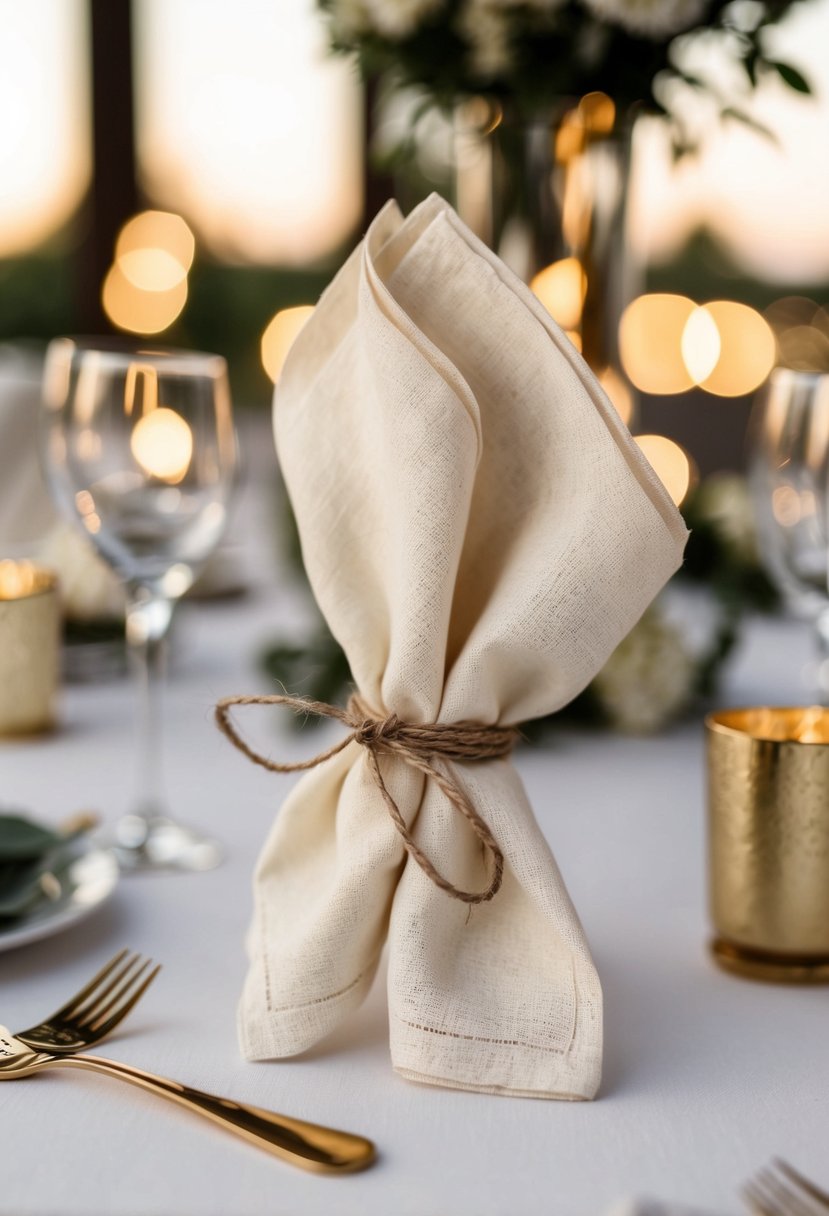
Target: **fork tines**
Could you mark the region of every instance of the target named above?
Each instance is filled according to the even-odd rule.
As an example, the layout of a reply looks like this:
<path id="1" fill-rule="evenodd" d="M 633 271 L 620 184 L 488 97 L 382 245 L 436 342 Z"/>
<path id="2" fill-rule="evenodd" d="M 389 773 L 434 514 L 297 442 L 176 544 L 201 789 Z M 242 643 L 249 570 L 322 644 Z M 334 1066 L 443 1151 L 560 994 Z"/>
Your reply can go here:
<path id="1" fill-rule="evenodd" d="M 160 969 L 158 965 L 148 972 L 153 960 L 147 959 L 142 962 L 141 956 L 124 949 L 117 954 L 90 982 L 53 1016 L 53 1021 L 71 1020 L 75 1025 L 99 1032 L 110 1031 L 128 1014 L 155 978 Z"/>
<path id="2" fill-rule="evenodd" d="M 829 1211 L 829 1193 L 822 1190 L 783 1159 L 775 1159 L 770 1166 L 763 1169 L 743 1187 L 743 1194 L 751 1210 L 759 1216 L 825 1216 Z"/>

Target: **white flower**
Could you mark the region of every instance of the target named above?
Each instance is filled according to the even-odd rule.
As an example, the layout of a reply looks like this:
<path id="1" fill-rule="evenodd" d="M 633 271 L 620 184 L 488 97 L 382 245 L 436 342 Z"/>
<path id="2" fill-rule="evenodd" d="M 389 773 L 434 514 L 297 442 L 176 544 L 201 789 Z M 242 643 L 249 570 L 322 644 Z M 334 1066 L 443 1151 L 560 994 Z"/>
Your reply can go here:
<path id="1" fill-rule="evenodd" d="M 659 39 L 672 36 L 695 25 L 707 7 L 707 0 L 583 0 L 583 2 L 597 18 L 623 27 L 632 33 Z"/>
<path id="2" fill-rule="evenodd" d="M 533 9 L 539 12 L 550 12 L 562 6 L 567 0 L 483 0 L 484 4 L 491 9 L 506 11 L 519 8 L 526 9 Z"/>
<path id="3" fill-rule="evenodd" d="M 687 704 L 694 685 L 695 667 L 693 659 L 686 649 L 680 630 L 666 621 L 656 606 L 651 606 L 638 623 L 617 648 L 591 685 L 603 708 L 616 728 L 633 733 L 651 733 L 666 724 Z"/>
<path id="4" fill-rule="evenodd" d="M 508 74 L 513 65 L 509 18 L 506 10 L 508 6 L 496 0 L 468 0 L 461 12 L 458 23 L 458 30 L 470 45 L 469 64 L 472 74 L 484 80 L 494 79 Z"/>
<path id="5" fill-rule="evenodd" d="M 370 11 L 369 0 L 334 0 L 329 11 L 331 29 L 335 38 L 347 41 L 365 32 L 371 28 L 372 21 Z"/>
<path id="6" fill-rule="evenodd" d="M 420 23 L 443 6 L 446 0 L 364 0 L 368 13 L 369 22 L 376 32 L 392 40 L 401 40 L 414 33 Z"/>
<path id="7" fill-rule="evenodd" d="M 706 478 L 697 492 L 694 508 L 702 518 L 711 523 L 736 557 L 745 562 L 757 562 L 758 556 L 755 517 L 747 483 L 744 477 L 731 473 L 717 473 Z"/>
<path id="8" fill-rule="evenodd" d="M 94 549 L 90 541 L 76 528 L 66 523 L 58 523 L 39 544 L 38 559 L 58 575 L 59 591 L 64 612 L 69 619 L 81 621 L 108 618 L 122 618 L 125 610 L 125 597 L 123 588 L 116 576 Z"/>

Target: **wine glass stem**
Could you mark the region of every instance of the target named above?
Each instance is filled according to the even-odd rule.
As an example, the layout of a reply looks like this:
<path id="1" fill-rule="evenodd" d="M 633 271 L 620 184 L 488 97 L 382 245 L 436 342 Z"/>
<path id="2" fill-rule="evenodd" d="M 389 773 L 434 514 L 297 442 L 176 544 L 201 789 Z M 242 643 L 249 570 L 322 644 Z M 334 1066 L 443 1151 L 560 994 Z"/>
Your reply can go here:
<path id="1" fill-rule="evenodd" d="M 172 616 L 173 603 L 142 585 L 129 587 L 126 621 L 127 640 L 137 680 L 137 798 L 134 813 L 149 823 L 165 814 L 161 767 L 162 699 L 166 637 Z"/>
<path id="2" fill-rule="evenodd" d="M 817 616 L 815 624 L 815 634 L 819 656 L 817 682 L 821 703 L 825 704 L 829 703 L 829 607 L 825 607 Z"/>

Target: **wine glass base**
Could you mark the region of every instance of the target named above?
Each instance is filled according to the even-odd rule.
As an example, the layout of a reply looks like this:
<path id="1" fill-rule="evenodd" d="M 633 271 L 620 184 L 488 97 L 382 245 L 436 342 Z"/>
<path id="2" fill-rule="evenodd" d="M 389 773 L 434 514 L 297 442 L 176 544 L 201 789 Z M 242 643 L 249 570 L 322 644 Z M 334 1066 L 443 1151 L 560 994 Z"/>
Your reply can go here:
<path id="1" fill-rule="evenodd" d="M 138 814 L 125 816 L 116 826 L 114 836 L 108 843 L 124 871 L 172 870 L 183 871 L 205 871 L 215 868 L 223 859 L 223 850 L 215 841 L 172 820 L 159 816 L 148 818 Z"/>

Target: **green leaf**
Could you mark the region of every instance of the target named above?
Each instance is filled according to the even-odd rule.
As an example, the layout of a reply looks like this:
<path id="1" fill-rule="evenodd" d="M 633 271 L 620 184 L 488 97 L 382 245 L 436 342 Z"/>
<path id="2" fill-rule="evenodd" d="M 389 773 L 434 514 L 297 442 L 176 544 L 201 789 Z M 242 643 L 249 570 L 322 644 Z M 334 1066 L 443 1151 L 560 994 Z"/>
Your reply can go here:
<path id="1" fill-rule="evenodd" d="M 33 860 L 0 863 L 0 925 L 3 921 L 18 918 L 33 911 L 42 903 L 52 902 L 60 896 L 65 887 L 65 880 L 77 852 L 68 841 L 61 839 L 59 845 Z"/>
<path id="2" fill-rule="evenodd" d="M 15 864 L 6 864 L 0 874 L 0 918 L 9 918 L 21 916 L 37 903 L 42 896 L 40 881 L 43 868 L 40 860 Z"/>
<path id="3" fill-rule="evenodd" d="M 720 116 L 724 120 L 732 120 L 738 122 L 779 146 L 779 139 L 773 130 L 746 112 L 733 106 L 727 106 L 721 110 Z"/>
<path id="4" fill-rule="evenodd" d="M 63 842 L 63 837 L 56 833 L 19 815 L 0 815 L 0 861 L 34 859 Z"/>
<path id="5" fill-rule="evenodd" d="M 813 91 L 810 83 L 799 70 L 785 62 L 766 60 L 766 66 L 775 71 L 787 86 L 800 93 L 807 95 L 811 95 Z"/>

